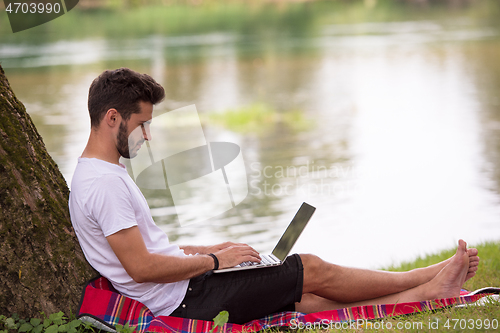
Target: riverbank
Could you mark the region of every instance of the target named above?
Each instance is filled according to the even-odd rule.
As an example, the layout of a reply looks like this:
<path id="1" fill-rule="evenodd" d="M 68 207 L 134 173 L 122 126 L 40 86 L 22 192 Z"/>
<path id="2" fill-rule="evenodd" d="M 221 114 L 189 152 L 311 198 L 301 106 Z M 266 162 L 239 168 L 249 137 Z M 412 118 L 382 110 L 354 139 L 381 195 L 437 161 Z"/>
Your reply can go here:
<path id="1" fill-rule="evenodd" d="M 317 32 L 326 25 L 348 24 L 366 22 L 414 21 L 437 19 L 445 17 L 450 21 L 466 16 L 472 20 L 496 24 L 500 6 L 493 0 L 462 2 L 458 5 L 451 5 L 458 2 L 430 2 L 423 6 L 410 1 L 378 0 L 357 0 L 351 1 L 259 1 L 250 3 L 241 1 L 109 1 L 93 5 L 93 2 L 86 3 L 81 1 L 69 15 L 64 15 L 50 23 L 12 35 L 8 20 L 0 21 L 0 42 L 9 43 L 24 41 L 34 41 L 41 42 L 70 39 L 96 38 L 105 36 L 109 38 L 139 37 L 154 34 L 172 36 L 178 36 L 219 32 L 233 32 L 262 35 L 289 33 L 295 35 L 304 35 Z M 369 31 L 363 32 L 352 31 L 349 33 L 366 34 L 378 33 Z M 0 11 L 4 4 L 0 2 Z"/>

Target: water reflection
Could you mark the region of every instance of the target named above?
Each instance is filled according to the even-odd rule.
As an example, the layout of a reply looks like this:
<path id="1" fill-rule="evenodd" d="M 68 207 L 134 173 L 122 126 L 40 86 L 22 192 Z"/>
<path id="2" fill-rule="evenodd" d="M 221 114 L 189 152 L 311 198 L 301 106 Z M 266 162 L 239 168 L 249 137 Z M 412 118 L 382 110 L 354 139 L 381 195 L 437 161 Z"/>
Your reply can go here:
<path id="1" fill-rule="evenodd" d="M 500 166 L 497 162 L 500 158 L 500 96 L 499 92 L 500 82 L 500 66 L 496 65 L 500 56 L 500 42 L 497 40 L 489 43 L 483 43 L 479 45 L 471 44 L 464 46 L 463 50 L 466 58 L 470 60 L 470 64 L 471 72 L 475 74 L 470 77 L 474 83 L 479 111 L 479 115 L 481 122 L 481 133 L 482 139 L 485 143 L 485 148 L 484 150 L 488 163 L 483 166 L 483 172 L 487 173 L 491 182 L 487 186 L 500 193 Z"/>
<path id="2" fill-rule="evenodd" d="M 464 21 L 452 24 L 428 21 L 324 26 L 319 33 L 258 38 L 254 36 L 228 32 L 186 37 L 151 36 L 133 39 L 102 39 L 49 43 L 39 46 L 8 44 L 0 45 L 0 58 L 16 94 L 25 104 L 52 154 L 68 182 L 90 131 L 85 100 L 90 82 L 104 69 L 126 66 L 151 74 L 165 86 L 168 97 L 155 111 L 159 113 L 192 104 L 197 105 L 208 142 L 233 142 L 240 146 L 245 160 L 250 194 L 238 207 L 201 225 L 179 228 L 171 197 L 158 197 L 146 192 L 155 220 L 178 243 L 209 243 L 231 239 L 250 243 L 262 251 L 270 251 L 301 203 L 306 201 L 317 207 L 316 214 L 295 246 L 296 251 L 313 252 L 340 264 L 376 267 L 452 246 L 459 237 L 473 242 L 500 237 L 499 213 L 500 163 L 498 144 L 500 66 L 496 60 L 500 53 L 499 32 L 489 26 L 475 26 Z M 270 106 L 276 114 L 270 124 L 262 124 L 263 131 L 236 131 L 210 120 L 209 116 L 232 108 L 240 109 L 257 102 Z M 282 119 L 295 112 L 309 125 L 296 127 Z"/>

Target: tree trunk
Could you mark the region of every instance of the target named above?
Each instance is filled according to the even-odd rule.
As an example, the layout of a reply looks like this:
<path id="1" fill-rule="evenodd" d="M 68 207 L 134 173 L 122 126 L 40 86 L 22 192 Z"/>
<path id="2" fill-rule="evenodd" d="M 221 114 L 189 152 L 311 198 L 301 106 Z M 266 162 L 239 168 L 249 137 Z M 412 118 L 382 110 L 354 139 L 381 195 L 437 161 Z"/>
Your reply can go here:
<path id="1" fill-rule="evenodd" d="M 47 152 L 43 142 L 24 106 L 14 95 L 3 70 L 0 65 L 0 314 L 7 315 L 18 313 L 21 318 L 40 317 L 40 310 L 48 314 L 60 311 L 76 313 L 84 282 L 96 274 L 85 259 L 70 222 L 68 204 L 69 189 L 56 164 Z"/>

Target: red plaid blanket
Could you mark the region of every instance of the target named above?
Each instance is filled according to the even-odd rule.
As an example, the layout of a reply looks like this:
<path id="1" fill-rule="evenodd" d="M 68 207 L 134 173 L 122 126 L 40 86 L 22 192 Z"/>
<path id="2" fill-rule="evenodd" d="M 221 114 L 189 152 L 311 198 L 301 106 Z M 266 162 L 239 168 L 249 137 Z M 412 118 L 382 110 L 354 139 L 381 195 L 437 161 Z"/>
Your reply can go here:
<path id="1" fill-rule="evenodd" d="M 115 324 L 126 325 L 127 323 L 139 333 L 146 332 L 167 332 L 184 333 L 209 332 L 212 328 L 213 322 L 164 316 L 155 317 L 149 309 L 141 303 L 121 295 L 116 291 L 108 280 L 103 277 L 98 277 L 88 283 L 84 289 L 78 315 L 79 319 L 101 325 L 114 331 Z M 228 323 L 222 327 L 222 332 L 254 332 L 273 327 L 306 328 L 306 327 L 339 329 L 340 328 L 357 328 L 361 321 L 414 313 L 427 310 L 432 310 L 459 304 L 472 303 L 485 296 L 483 293 L 469 296 L 464 295 L 460 297 L 418 302 L 364 306 L 307 314 L 296 312 L 285 312 L 272 315 L 240 325 Z"/>

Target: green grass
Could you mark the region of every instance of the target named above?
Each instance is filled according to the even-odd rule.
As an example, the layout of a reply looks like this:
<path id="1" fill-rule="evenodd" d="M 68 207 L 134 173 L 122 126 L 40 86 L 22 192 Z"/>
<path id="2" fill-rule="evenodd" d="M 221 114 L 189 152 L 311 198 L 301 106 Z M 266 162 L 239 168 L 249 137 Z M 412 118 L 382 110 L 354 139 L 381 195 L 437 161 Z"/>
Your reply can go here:
<path id="1" fill-rule="evenodd" d="M 477 331 L 488 332 L 498 331 L 500 327 L 500 303 L 490 305 L 462 308 L 450 308 L 433 312 L 426 312 L 408 316 L 402 316 L 375 321 L 365 322 L 363 326 L 355 329 L 346 329 L 341 332 L 419 332 L 423 331 L 438 332 L 461 332 L 466 331 L 473 332 Z M 15 332 L 40 333 L 46 332 L 90 333 L 98 331 L 86 325 L 71 325 L 74 319 L 74 314 L 64 318 L 62 313 L 49 315 L 46 319 L 41 321 L 25 320 L 19 319 L 16 315 L 0 316 L 0 332 L 5 333 Z M 467 282 L 464 287 L 469 290 L 473 290 L 489 286 L 500 287 L 500 241 L 498 241 L 469 246 L 478 248 L 481 259 L 477 275 Z M 455 249 L 450 249 L 409 262 L 386 268 L 391 271 L 404 271 L 437 263 L 453 255 Z M 46 324 L 43 330 L 39 332 L 28 330 L 30 321 L 33 327 Z M 329 332 L 324 329 L 314 329 L 312 330 L 301 330 L 309 332 Z M 123 333 L 132 333 L 127 327 L 123 327 L 118 330 Z M 272 329 L 265 332 L 277 332 L 280 330 Z M 497 328 L 491 326 L 496 322 Z M 15 323 L 18 329 L 13 329 Z M 8 319 L 9 324 L 5 323 Z M 24 325 L 24 329 L 20 328 Z"/>

